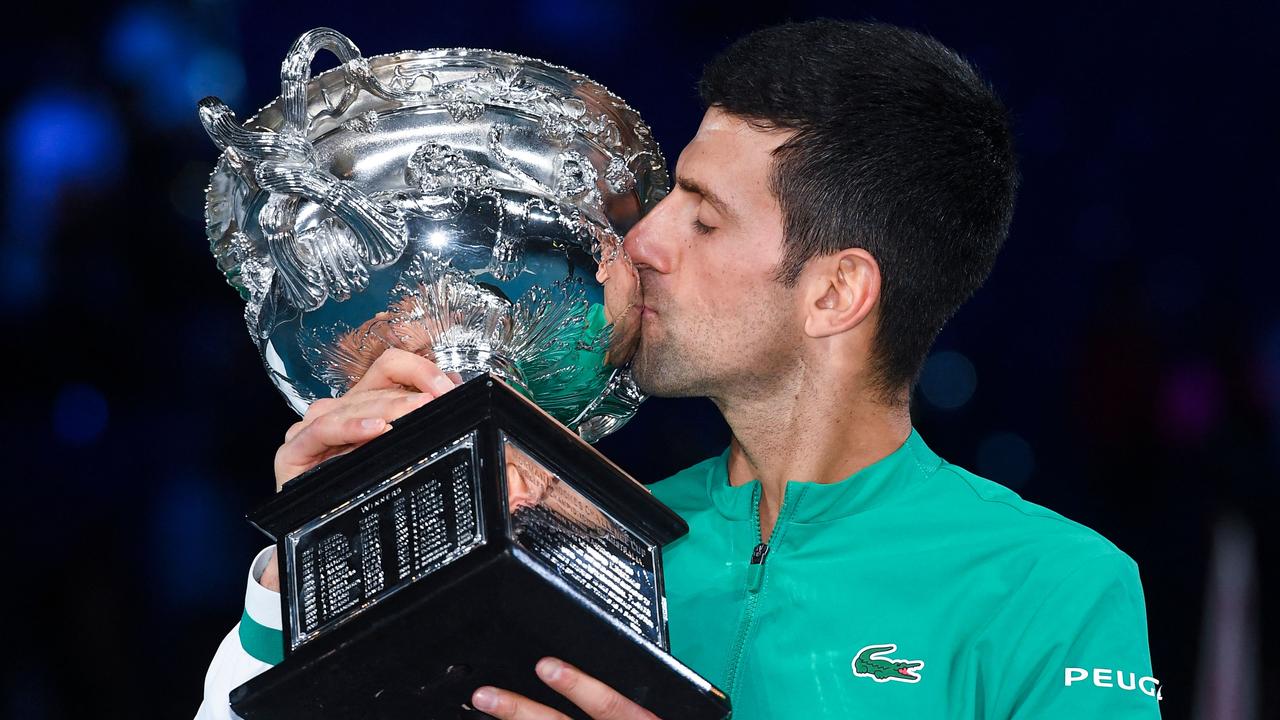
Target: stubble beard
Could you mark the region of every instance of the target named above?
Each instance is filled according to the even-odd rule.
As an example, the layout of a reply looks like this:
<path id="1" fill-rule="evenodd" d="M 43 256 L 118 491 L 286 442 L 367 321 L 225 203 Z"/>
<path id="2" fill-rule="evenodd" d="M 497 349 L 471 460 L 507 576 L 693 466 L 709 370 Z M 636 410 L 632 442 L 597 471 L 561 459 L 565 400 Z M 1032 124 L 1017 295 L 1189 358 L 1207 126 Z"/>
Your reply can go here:
<path id="1" fill-rule="evenodd" d="M 669 332 L 663 337 L 655 338 L 652 333 L 646 335 L 642 328 L 638 348 L 632 364 L 633 376 L 640 389 L 650 395 L 661 397 L 695 397 L 707 395 L 705 365 L 710 349 L 686 342 L 671 334 L 672 326 L 668 324 L 669 318 L 664 316 L 660 321 L 668 326 L 663 329 Z"/>
<path id="2" fill-rule="evenodd" d="M 642 338 L 632 364 L 633 376 L 637 385 L 647 394 L 659 397 L 684 397 L 696 394 L 689 392 L 688 383 L 687 353 L 678 352 L 671 347 L 674 343 L 648 340 Z"/>
<path id="3" fill-rule="evenodd" d="M 777 381 L 795 362 L 783 332 L 788 322 L 785 314 L 778 311 L 786 299 L 771 298 L 761 301 L 747 316 L 753 318 L 754 331 L 738 318 L 673 315 L 671 305 L 667 303 L 651 325 L 642 325 L 639 343 L 632 365 L 633 378 L 640 389 L 655 397 L 708 397 L 714 399 L 733 396 L 745 391 L 753 394 Z M 742 324 L 739 332 L 726 332 L 726 325 Z M 759 328 L 768 328 L 764 337 L 759 334 Z"/>

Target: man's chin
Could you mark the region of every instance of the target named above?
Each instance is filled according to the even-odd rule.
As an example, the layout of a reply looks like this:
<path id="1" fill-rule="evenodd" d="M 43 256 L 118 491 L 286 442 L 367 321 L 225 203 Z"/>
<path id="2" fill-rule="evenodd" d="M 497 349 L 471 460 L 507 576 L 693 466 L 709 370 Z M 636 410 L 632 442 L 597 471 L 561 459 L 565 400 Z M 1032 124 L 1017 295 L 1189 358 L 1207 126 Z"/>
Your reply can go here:
<path id="1" fill-rule="evenodd" d="M 698 392 L 679 382 L 670 368 L 664 368 L 647 352 L 642 341 L 632 364 L 632 376 L 636 384 L 645 394 L 655 397 L 692 397 L 701 396 Z"/>
<path id="2" fill-rule="evenodd" d="M 641 390 L 647 395 L 660 397 L 665 396 L 661 393 L 662 388 L 660 383 L 654 382 L 656 374 L 650 356 L 650 351 L 641 340 L 636 350 L 631 362 L 632 379 Z"/>
<path id="3" fill-rule="evenodd" d="M 634 371 L 634 364 L 633 367 L 633 378 L 637 386 L 646 396 L 655 397 L 672 397 L 665 393 L 660 385 L 655 385 L 648 382 L 646 378 Z"/>

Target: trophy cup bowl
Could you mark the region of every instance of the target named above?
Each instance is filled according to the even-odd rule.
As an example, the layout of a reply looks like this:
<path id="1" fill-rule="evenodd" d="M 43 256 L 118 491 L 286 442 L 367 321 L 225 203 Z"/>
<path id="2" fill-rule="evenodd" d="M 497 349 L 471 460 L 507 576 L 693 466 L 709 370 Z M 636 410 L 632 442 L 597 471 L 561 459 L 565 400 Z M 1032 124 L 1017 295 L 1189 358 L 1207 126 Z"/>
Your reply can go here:
<path id="1" fill-rule="evenodd" d="M 665 160 L 639 115 L 603 87 L 571 71 L 519 56 L 485 50 L 451 49 L 362 57 L 348 38 L 323 27 L 300 36 L 282 66 L 282 96 L 242 124 L 216 97 L 200 102 L 200 119 L 222 152 L 207 190 L 206 231 L 219 267 L 246 300 L 245 321 L 274 383 L 300 415 L 313 400 L 344 393 L 386 346 L 430 356 L 446 373 L 494 373 L 590 442 L 622 426 L 643 398 L 625 366 L 638 339 L 639 286 L 620 237 L 668 191 Z M 321 48 L 338 56 L 341 66 L 311 78 L 311 61 Z"/>
<path id="2" fill-rule="evenodd" d="M 622 246 L 622 235 L 668 191 L 665 161 L 639 115 L 601 85 L 564 68 L 494 50 L 448 49 L 364 57 L 347 37 L 324 27 L 301 35 L 281 66 L 281 96 L 243 123 L 216 97 L 200 102 L 200 120 L 222 152 L 207 190 L 206 229 L 218 266 L 246 301 L 246 324 L 274 384 L 299 414 L 318 398 L 343 395 L 389 347 L 418 353 L 468 382 L 394 423 L 393 430 L 290 481 L 248 519 L 275 540 L 281 571 L 283 661 L 232 692 L 232 708 L 243 718 L 478 717 L 466 702 L 481 683 L 510 688 L 578 718 L 582 713 L 535 678 L 531 668 L 540 656 L 555 655 L 580 666 L 663 717 L 722 718 L 729 714 L 726 696 L 668 654 L 660 546 L 688 532 L 684 522 L 588 444 L 625 424 L 643 398 L 627 367 L 639 339 L 640 281 Z M 311 63 L 321 49 L 336 55 L 341 65 L 312 77 Z"/>

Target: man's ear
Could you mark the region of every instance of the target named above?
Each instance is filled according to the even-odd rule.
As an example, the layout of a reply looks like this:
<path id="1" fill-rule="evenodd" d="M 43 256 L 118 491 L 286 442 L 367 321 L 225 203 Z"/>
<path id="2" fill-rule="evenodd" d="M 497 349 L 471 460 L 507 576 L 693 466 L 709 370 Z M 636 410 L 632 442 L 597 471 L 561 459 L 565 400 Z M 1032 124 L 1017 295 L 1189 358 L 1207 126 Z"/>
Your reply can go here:
<path id="1" fill-rule="evenodd" d="M 880 269 L 874 257 L 862 248 L 849 248 L 834 254 L 813 259 L 802 275 L 806 305 L 805 332 L 809 337 L 822 338 L 843 333 L 859 325 L 868 317 L 879 301 L 881 285 Z"/>

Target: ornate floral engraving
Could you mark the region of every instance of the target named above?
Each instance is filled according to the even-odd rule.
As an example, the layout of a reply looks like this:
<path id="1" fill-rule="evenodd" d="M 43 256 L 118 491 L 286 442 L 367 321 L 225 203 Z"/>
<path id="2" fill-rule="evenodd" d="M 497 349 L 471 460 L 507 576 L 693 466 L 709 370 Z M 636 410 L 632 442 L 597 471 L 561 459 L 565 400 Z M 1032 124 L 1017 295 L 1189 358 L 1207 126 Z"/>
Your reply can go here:
<path id="1" fill-rule="evenodd" d="M 342 126 L 350 131 L 364 134 L 368 134 L 373 132 L 377 129 L 379 121 L 379 115 L 374 111 L 369 111 L 355 116 L 343 123 Z"/>
<path id="2" fill-rule="evenodd" d="M 493 185 L 493 178 L 487 167 L 466 158 L 461 152 L 441 143 L 424 143 L 416 149 L 407 162 L 405 176 L 409 185 L 429 194 L 438 194 L 456 187 L 475 191 Z"/>
<path id="3" fill-rule="evenodd" d="M 559 155 L 556 161 L 555 182 L 555 192 L 563 198 L 574 198 L 578 196 L 589 195 L 596 192 L 597 172 L 593 165 L 581 153 L 574 151 L 565 151 Z"/>
<path id="4" fill-rule="evenodd" d="M 636 183 L 635 176 L 628 166 L 627 162 L 623 157 L 615 155 L 610 158 L 606 173 L 606 180 L 610 189 L 615 193 L 626 193 L 633 189 Z"/>
<path id="5" fill-rule="evenodd" d="M 396 65 L 393 71 L 393 78 L 387 86 L 393 93 L 415 93 L 420 97 L 427 97 L 438 81 L 436 75 L 428 69 L 426 63 L 409 62 L 404 64 Z M 426 87 L 414 90 L 421 80 L 426 80 Z"/>

